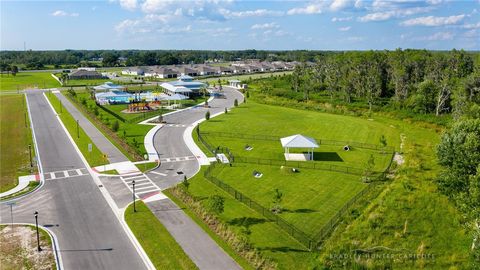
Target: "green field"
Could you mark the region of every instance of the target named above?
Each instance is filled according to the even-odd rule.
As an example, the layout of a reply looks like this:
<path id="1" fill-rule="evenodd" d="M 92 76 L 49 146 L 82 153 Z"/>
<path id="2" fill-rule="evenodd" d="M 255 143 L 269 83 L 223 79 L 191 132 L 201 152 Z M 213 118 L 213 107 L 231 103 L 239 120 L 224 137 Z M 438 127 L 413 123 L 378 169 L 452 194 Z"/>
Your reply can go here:
<path id="1" fill-rule="evenodd" d="M 17 76 L 7 75 L 4 74 L 0 76 L 0 91 L 5 90 L 22 90 L 26 88 L 51 88 L 60 87 L 60 83 L 52 77 L 50 72 L 20 72 L 15 75 Z"/>
<path id="2" fill-rule="evenodd" d="M 297 173 L 293 173 L 287 168 L 283 169 L 279 166 L 259 165 L 235 163 L 233 167 L 229 167 L 225 166 L 221 171 L 215 174 L 221 180 L 252 199 L 269 210 L 272 205 L 274 190 L 278 188 L 283 193 L 282 208 L 284 208 L 280 216 L 288 222 L 310 236 L 314 236 L 340 209 L 350 199 L 367 186 L 361 181 L 360 176 L 348 175 L 340 173 L 303 169 Z M 252 175 L 253 171 L 258 171 L 264 175 L 260 178 L 256 178 Z"/>
<path id="3" fill-rule="evenodd" d="M 18 182 L 18 177 L 22 175 L 27 175 L 36 172 L 37 168 L 35 163 L 31 173 L 28 144 L 32 144 L 32 156 L 36 155 L 32 138 L 27 109 L 24 95 L 1 95 L 0 98 L 0 147 L 0 192 L 6 191 L 16 186 Z"/>
<path id="4" fill-rule="evenodd" d="M 289 242 L 283 242 L 283 252 L 269 253 L 262 249 L 266 235 L 270 241 L 279 240 L 281 236 L 265 233 L 260 236 L 254 233 L 250 234 L 250 241 L 279 263 L 281 269 L 322 267 L 333 268 L 381 268 L 388 265 L 401 269 L 423 268 L 430 269 L 448 268 L 455 265 L 463 269 L 468 265 L 469 237 L 461 226 L 459 213 L 455 210 L 446 197 L 438 193 L 433 181 L 438 171 L 434 150 L 442 129 L 434 125 L 393 119 L 373 114 L 370 118 L 347 116 L 258 104 L 250 100 L 230 112 L 205 122 L 200 127 L 201 132 L 226 132 L 246 134 L 285 136 L 299 133 L 316 138 L 377 144 L 381 135 L 385 136 L 389 145 L 404 153 L 405 164 L 397 170 L 395 180 L 380 184 L 377 190 L 381 193 L 377 198 L 371 197 L 363 203 L 354 206 L 358 214 L 345 216 L 348 223 L 340 223 L 332 236 L 323 245 L 318 257 L 316 252 L 297 253 Z M 234 163 L 233 168 L 227 167 L 218 175 L 220 179 L 267 207 L 272 204 L 273 188 L 279 188 L 284 194 L 284 206 L 288 209 L 312 209 L 306 213 L 282 212 L 281 216 L 305 230 L 311 230 L 325 218 L 321 215 L 315 216 L 318 210 L 327 214 L 335 212 L 345 199 L 358 191 L 355 183 L 364 185 L 353 178 L 348 185 L 339 181 L 349 182 L 348 177 L 334 177 L 332 172 L 302 170 L 297 174 L 283 175 L 279 167 Z M 209 142 L 232 148 L 233 155 L 279 157 L 283 150 L 277 141 L 265 148 L 264 142 L 218 137 L 206 135 Z M 221 190 L 202 176 L 198 175 L 192 179 L 189 191 L 200 198 L 205 198 L 211 194 L 221 194 L 227 198 L 225 212 L 221 216 L 226 223 L 243 214 L 240 209 L 249 208 Z M 373 261 L 368 259 L 353 260 L 349 258 L 339 259 L 330 255 L 352 255 L 355 250 L 362 250 L 379 246 L 386 247 L 375 251 L 377 256 L 386 256 L 394 250 L 397 254 L 402 255 L 419 252 L 436 256 L 434 260 L 411 260 L 400 257 L 396 259 L 385 258 Z M 344 162 L 354 165 L 355 160 L 336 150 Z M 265 175 L 261 179 L 252 178 L 253 169 L 261 172 Z M 245 144 L 253 146 L 253 151 L 244 151 Z M 400 134 L 406 139 L 400 149 Z M 193 133 L 194 138 L 202 149 L 206 150 Z M 251 227 L 260 230 L 259 223 Z M 302 185 L 297 184 L 304 181 L 312 181 Z M 303 179 L 302 173 L 311 174 Z M 376 158 L 376 165 L 382 163 Z M 350 154 L 359 154 L 353 150 Z"/>
<path id="5" fill-rule="evenodd" d="M 71 136 L 91 167 L 102 165 L 109 162 L 103 156 L 103 154 L 96 146 L 81 127 L 78 127 L 79 138 L 77 135 L 77 124 L 76 120 L 71 115 L 63 106 L 55 95 L 50 92 L 46 94 L 48 99 L 52 105 L 70 134 Z M 92 144 L 92 152 L 88 151 L 88 144 Z"/>
<path id="6" fill-rule="evenodd" d="M 279 76 L 283 75 L 284 74 L 290 74 L 293 72 L 291 71 L 281 71 L 277 72 L 259 73 L 250 74 L 232 75 L 217 76 L 203 79 L 199 80 L 207 82 L 210 84 L 214 84 L 213 83 L 217 84 L 218 80 L 219 79 L 220 79 L 225 83 L 226 81 L 235 79 L 237 80 L 246 81 L 251 79 L 268 78 L 274 75 Z"/>
<path id="7" fill-rule="evenodd" d="M 137 212 L 133 212 L 133 203 L 125 210 L 125 219 L 128 225 L 140 243 L 154 265 L 158 269 L 198 269 L 196 266 L 186 254 L 167 230 L 158 220 L 154 215 L 142 201 L 137 201 L 136 206 Z"/>

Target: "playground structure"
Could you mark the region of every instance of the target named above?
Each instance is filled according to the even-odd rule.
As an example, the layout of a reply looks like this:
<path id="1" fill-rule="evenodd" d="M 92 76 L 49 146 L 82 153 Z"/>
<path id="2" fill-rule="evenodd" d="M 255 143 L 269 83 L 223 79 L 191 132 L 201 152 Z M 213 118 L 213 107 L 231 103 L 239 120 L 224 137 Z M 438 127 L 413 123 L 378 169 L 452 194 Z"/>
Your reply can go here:
<path id="1" fill-rule="evenodd" d="M 142 102 L 138 103 L 132 103 L 128 105 L 128 107 L 127 111 L 131 113 L 132 112 L 140 112 L 149 111 L 153 110 L 152 105 L 151 107 L 150 103 Z"/>

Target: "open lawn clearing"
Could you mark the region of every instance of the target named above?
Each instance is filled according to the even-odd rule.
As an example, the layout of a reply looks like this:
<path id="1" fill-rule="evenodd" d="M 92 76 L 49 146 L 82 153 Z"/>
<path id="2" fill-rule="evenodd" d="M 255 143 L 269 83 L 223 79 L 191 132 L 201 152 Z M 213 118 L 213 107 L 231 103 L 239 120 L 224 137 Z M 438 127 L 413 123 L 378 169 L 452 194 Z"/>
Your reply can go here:
<path id="1" fill-rule="evenodd" d="M 55 258 L 53 252 L 51 239 L 47 232 L 40 228 L 39 227 L 40 237 L 40 244 L 42 251 L 40 252 L 37 251 L 37 241 L 35 227 L 27 225 L 14 225 L 13 230 L 11 225 L 7 226 L 2 225 L 0 228 L 0 264 L 2 269 L 56 269 Z"/>
<path id="2" fill-rule="evenodd" d="M 136 167 L 142 172 L 145 172 L 152 169 L 156 168 L 158 165 L 158 163 L 156 162 L 145 162 L 147 163 L 137 164 L 136 163 Z"/>
<path id="3" fill-rule="evenodd" d="M 136 201 L 136 208 L 137 212 L 133 212 L 133 203 L 125 210 L 125 219 L 128 225 L 140 243 L 154 265 L 158 269 L 198 269 L 166 229 L 142 201 Z"/>
<path id="4" fill-rule="evenodd" d="M 26 88 L 51 88 L 60 87 L 60 83 L 52 77 L 50 72 L 19 72 L 15 76 L 3 74 L 4 75 L 0 75 L 0 91 L 5 90 L 22 90 Z"/>
<path id="5" fill-rule="evenodd" d="M 400 142 L 399 131 L 394 125 L 389 125 L 381 122 L 376 119 L 369 120 L 364 118 L 316 112 L 261 104 L 248 100 L 247 104 L 242 104 L 228 113 L 214 118 L 201 124 L 200 128 L 202 132 L 226 132 L 244 134 L 250 134 L 267 135 L 285 137 L 296 134 L 301 134 L 310 137 L 328 140 L 343 141 L 351 141 L 379 145 L 380 135 L 384 135 L 387 140 L 387 145 L 398 148 Z"/>
<path id="6" fill-rule="evenodd" d="M 196 197 L 205 203 L 208 197 L 214 195 L 219 195 L 225 198 L 224 212 L 219 215 L 220 220 L 233 228 L 237 233 L 237 235 L 243 235 L 247 232 L 248 241 L 263 254 L 275 261 L 278 265 L 278 269 L 307 269 L 315 259 L 316 253 L 308 251 L 305 247 L 290 236 L 274 223 L 267 220 L 261 215 L 244 204 L 238 201 L 227 193 L 203 177 L 204 166 L 201 171 L 190 180 L 190 185 L 188 191 L 192 196 Z M 188 215 L 196 215 L 187 209 Z M 214 238 L 217 242 L 224 241 Z M 197 218 L 197 223 L 203 222 Z M 204 225 L 204 229 L 208 231 L 208 228 Z"/>
<path id="7" fill-rule="evenodd" d="M 235 80 L 247 81 L 245 80 L 264 78 L 268 78 L 272 76 L 281 76 L 284 74 L 290 74 L 293 72 L 291 71 L 280 71 L 278 72 L 257 73 L 251 74 L 241 74 L 229 75 L 217 76 L 201 79 L 199 80 L 207 82 L 210 84 L 214 84 L 212 83 L 218 84 L 218 79 L 221 79 L 225 84 L 225 81 L 237 79 Z"/>
<path id="8" fill-rule="evenodd" d="M 29 149 L 28 145 L 31 144 L 32 157 L 35 156 L 35 148 L 33 142 L 25 97 L 25 95 L 0 95 L 0 151 L 0 193 L 13 188 L 17 185 L 19 176 L 32 174 L 38 170 L 35 163 L 32 169 L 30 166 Z"/>
<path id="9" fill-rule="evenodd" d="M 269 210 L 273 205 L 274 190 L 278 188 L 283 193 L 283 197 L 281 205 L 284 210 L 279 216 L 310 236 L 314 236 L 349 200 L 367 186 L 362 182 L 359 176 L 349 175 L 340 173 L 305 169 L 301 169 L 299 173 L 293 173 L 290 168 L 275 166 L 235 163 L 233 167 L 223 166 L 223 169 L 215 170 L 214 175 L 238 191 L 239 191 Z M 253 176 L 254 170 L 264 175 L 260 179 Z"/>
<path id="10" fill-rule="evenodd" d="M 343 150 L 343 146 L 337 145 L 326 145 L 320 144 L 320 146 L 314 150 L 314 161 L 307 161 L 307 162 L 322 165 L 326 164 L 331 165 L 357 168 L 361 170 L 365 169 L 365 164 L 372 154 L 375 162 L 374 171 L 383 172 L 389 165 L 392 157 L 392 153 L 383 153 L 380 151 L 354 147 L 351 147 L 349 151 Z M 244 157 L 279 160 L 285 160 L 284 150 L 279 140 L 257 140 L 237 138 L 223 137 L 218 136 L 214 133 L 210 134 L 206 133 L 201 135 L 210 144 L 214 147 L 219 146 L 228 147 L 235 157 Z M 310 149 L 290 149 L 290 153 L 301 153 Z M 247 150 L 246 145 L 252 147 Z"/>
<path id="11" fill-rule="evenodd" d="M 78 147 L 88 162 L 91 167 L 102 165 L 109 162 L 108 161 L 101 152 L 91 140 L 81 127 L 77 124 L 76 120 L 71 115 L 63 106 L 55 95 L 50 92 L 46 94 L 46 95 L 58 115 L 65 126 Z M 92 150 L 90 153 L 87 145 L 92 144 Z"/>

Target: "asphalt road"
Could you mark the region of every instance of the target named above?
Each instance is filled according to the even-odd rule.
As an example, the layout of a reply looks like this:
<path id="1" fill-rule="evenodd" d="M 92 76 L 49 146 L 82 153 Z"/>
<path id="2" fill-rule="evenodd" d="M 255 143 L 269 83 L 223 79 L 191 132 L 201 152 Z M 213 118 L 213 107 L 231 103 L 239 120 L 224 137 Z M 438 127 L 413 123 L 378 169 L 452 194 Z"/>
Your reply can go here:
<path id="1" fill-rule="evenodd" d="M 17 205 L 13 209 L 15 222 L 35 223 L 33 211 L 39 211 L 39 223 L 54 232 L 57 236 L 64 269 L 146 269 L 145 265 L 103 196 L 90 174 L 84 169 L 85 165 L 80 158 L 41 92 L 26 92 L 30 109 L 42 166 L 42 171 L 46 177 L 55 177 L 56 179 L 46 180 L 44 186 L 39 190 L 17 201 Z M 10 223 L 10 208 L 2 203 L 1 210 L 0 223 Z"/>
<path id="2" fill-rule="evenodd" d="M 162 162 L 160 166 L 152 172 L 148 173 L 149 178 L 162 189 L 170 187 L 183 180 L 184 176 L 190 177 L 199 171 L 199 163 L 188 148 L 183 139 L 183 135 L 188 125 L 192 124 L 198 120 L 203 119 L 208 109 L 212 115 L 223 111 L 227 108 L 233 107 L 234 100 L 243 101 L 243 96 L 237 91 L 233 89 L 224 87 L 226 99 L 218 98 L 210 102 L 210 108 L 199 107 L 164 116 L 167 124 L 157 131 L 154 138 L 154 145 L 161 159 L 171 159 L 171 162 Z M 147 205 L 175 239 L 186 253 L 201 270 L 220 270 L 227 269 L 232 270 L 241 268 L 214 240 L 189 217 L 170 199 L 166 198 L 158 201 L 148 202 Z"/>
<path id="3" fill-rule="evenodd" d="M 192 153 L 188 148 L 183 139 L 183 135 L 187 126 L 192 124 L 197 121 L 204 118 L 207 110 L 213 115 L 217 113 L 224 112 L 225 108 L 230 108 L 234 106 L 234 100 L 237 99 L 239 103 L 243 102 L 243 94 L 232 88 L 224 87 L 224 93 L 226 98 L 216 98 L 209 103 L 210 108 L 199 107 L 165 116 L 164 119 L 168 124 L 164 126 L 155 134 L 154 141 L 154 145 L 156 150 L 159 155 L 160 159 L 170 158 L 178 158 L 193 157 Z M 162 162 L 160 166 L 151 173 L 147 174 L 162 189 L 173 186 L 183 180 L 184 176 L 191 177 L 199 170 L 199 163 L 195 160 L 184 160 L 172 162 Z"/>

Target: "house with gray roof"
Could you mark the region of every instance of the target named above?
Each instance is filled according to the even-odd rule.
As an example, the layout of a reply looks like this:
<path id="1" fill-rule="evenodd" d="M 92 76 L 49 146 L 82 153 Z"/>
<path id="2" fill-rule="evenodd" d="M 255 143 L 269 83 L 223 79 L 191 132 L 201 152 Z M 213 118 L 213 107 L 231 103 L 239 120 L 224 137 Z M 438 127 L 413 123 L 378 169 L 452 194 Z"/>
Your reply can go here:
<path id="1" fill-rule="evenodd" d="M 69 79 L 100 79 L 104 78 L 104 76 L 96 71 L 86 70 L 78 69 L 80 70 L 76 70 L 70 73 L 68 76 Z"/>

